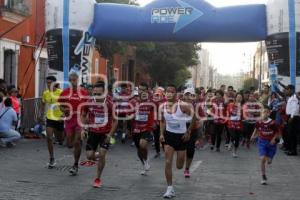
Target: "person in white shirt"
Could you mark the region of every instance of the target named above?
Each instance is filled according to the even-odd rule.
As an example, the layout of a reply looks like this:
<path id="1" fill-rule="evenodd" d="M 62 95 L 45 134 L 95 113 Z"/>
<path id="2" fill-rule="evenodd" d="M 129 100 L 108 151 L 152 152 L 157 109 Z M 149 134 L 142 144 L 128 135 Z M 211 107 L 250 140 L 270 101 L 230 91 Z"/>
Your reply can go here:
<path id="1" fill-rule="evenodd" d="M 286 113 L 289 117 L 288 126 L 288 145 L 286 154 L 290 156 L 296 156 L 297 154 L 297 137 L 299 134 L 300 130 L 300 126 L 299 105 L 299 101 L 296 94 L 295 93 L 295 88 L 293 85 L 289 85 L 287 88 L 287 94 L 289 97 L 287 101 L 286 112 Z"/>

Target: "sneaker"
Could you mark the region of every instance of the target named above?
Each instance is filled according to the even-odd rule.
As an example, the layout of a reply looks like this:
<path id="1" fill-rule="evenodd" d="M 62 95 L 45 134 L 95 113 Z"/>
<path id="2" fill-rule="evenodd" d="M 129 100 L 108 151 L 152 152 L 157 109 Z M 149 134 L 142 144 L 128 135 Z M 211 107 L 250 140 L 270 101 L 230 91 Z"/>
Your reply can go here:
<path id="1" fill-rule="evenodd" d="M 140 173 L 141 175 L 146 176 L 147 174 L 147 172 L 145 168 L 145 166 L 144 164 Z"/>
<path id="2" fill-rule="evenodd" d="M 99 188 L 102 187 L 102 181 L 98 178 L 97 177 L 94 181 L 93 187 L 95 188 Z"/>
<path id="3" fill-rule="evenodd" d="M 267 185 L 267 179 L 266 175 L 264 175 L 262 176 L 261 185 Z"/>
<path id="4" fill-rule="evenodd" d="M 184 173 L 185 178 L 190 178 L 190 174 L 189 170 L 185 170 Z"/>
<path id="5" fill-rule="evenodd" d="M 145 162 L 144 167 L 146 171 L 149 171 L 151 167 L 148 160 L 146 161 Z"/>
<path id="6" fill-rule="evenodd" d="M 216 152 L 220 152 L 220 148 L 218 148 L 217 147 Z"/>
<path id="7" fill-rule="evenodd" d="M 229 144 L 227 148 L 228 151 L 231 151 L 232 149 L 232 144 Z"/>
<path id="8" fill-rule="evenodd" d="M 121 141 L 123 145 L 125 143 L 126 135 L 125 133 L 122 133 L 122 140 Z"/>
<path id="9" fill-rule="evenodd" d="M 229 147 L 229 143 L 227 143 L 224 145 L 226 149 L 227 148 Z"/>
<path id="10" fill-rule="evenodd" d="M 53 169 L 56 165 L 55 159 L 54 158 L 50 158 L 50 160 L 48 164 L 47 163 L 48 169 Z"/>
<path id="11" fill-rule="evenodd" d="M 163 198 L 170 198 L 168 199 L 175 197 L 175 192 L 173 186 L 168 186 L 167 189 L 166 193 L 163 195 Z"/>
<path id="12" fill-rule="evenodd" d="M 233 158 L 238 158 L 238 156 L 236 152 L 233 152 L 232 154 Z"/>
<path id="13" fill-rule="evenodd" d="M 214 150 L 214 146 L 211 146 L 210 149 L 212 152 Z"/>
<path id="14" fill-rule="evenodd" d="M 78 173 L 78 166 L 76 166 L 74 165 L 69 171 L 69 172 L 72 176 L 76 176 Z"/>

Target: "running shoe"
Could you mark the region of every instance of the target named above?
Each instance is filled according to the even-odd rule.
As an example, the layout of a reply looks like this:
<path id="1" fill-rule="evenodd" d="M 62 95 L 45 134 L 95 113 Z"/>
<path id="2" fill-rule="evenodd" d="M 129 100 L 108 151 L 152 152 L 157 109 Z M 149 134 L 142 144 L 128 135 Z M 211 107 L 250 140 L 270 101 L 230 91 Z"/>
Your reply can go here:
<path id="1" fill-rule="evenodd" d="M 189 170 L 185 170 L 184 173 L 185 178 L 190 178 L 190 174 Z"/>
<path id="2" fill-rule="evenodd" d="M 236 152 L 233 152 L 232 154 L 233 158 L 238 158 L 238 156 Z"/>
<path id="3" fill-rule="evenodd" d="M 149 171 L 151 167 L 148 160 L 146 162 L 145 160 L 144 169 L 147 171 Z"/>
<path id="4" fill-rule="evenodd" d="M 50 160 L 48 164 L 47 163 L 48 169 L 53 169 L 56 165 L 55 159 L 54 158 L 50 158 Z"/>
<path id="5" fill-rule="evenodd" d="M 76 176 L 78 173 L 78 166 L 74 166 L 76 165 L 72 166 L 72 167 L 69 171 L 69 172 L 72 176 Z"/>
<path id="6" fill-rule="evenodd" d="M 144 164 L 140 173 L 141 175 L 146 176 L 147 174 L 147 172 L 145 168 L 145 166 Z"/>
<path id="7" fill-rule="evenodd" d="M 126 135 L 125 133 L 122 133 L 122 138 L 121 142 L 124 144 L 125 143 Z"/>
<path id="8" fill-rule="evenodd" d="M 261 185 L 267 185 L 267 179 L 266 175 L 264 175 L 262 176 Z"/>
<path id="9" fill-rule="evenodd" d="M 163 195 L 163 198 L 168 198 L 168 199 L 172 198 L 176 196 L 175 193 L 173 186 L 168 186 L 167 189 L 166 193 Z"/>
<path id="10" fill-rule="evenodd" d="M 102 187 L 102 183 L 101 179 L 97 178 L 94 180 L 93 188 L 94 186 L 94 188 L 98 188 Z"/>

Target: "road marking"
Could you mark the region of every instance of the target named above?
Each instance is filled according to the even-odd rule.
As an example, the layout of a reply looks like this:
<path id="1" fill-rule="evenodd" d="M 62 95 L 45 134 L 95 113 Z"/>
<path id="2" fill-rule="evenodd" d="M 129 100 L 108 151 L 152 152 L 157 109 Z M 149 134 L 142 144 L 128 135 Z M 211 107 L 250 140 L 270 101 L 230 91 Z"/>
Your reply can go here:
<path id="1" fill-rule="evenodd" d="M 195 172 L 200 166 L 201 165 L 203 161 L 199 160 L 201 161 L 194 162 L 191 167 L 190 170 L 191 173 Z"/>

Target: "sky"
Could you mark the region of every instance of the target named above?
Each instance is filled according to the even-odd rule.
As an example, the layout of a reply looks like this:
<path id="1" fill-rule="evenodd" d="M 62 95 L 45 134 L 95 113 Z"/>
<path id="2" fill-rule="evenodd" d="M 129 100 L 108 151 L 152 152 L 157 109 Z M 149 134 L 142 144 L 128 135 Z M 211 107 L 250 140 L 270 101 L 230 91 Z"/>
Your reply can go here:
<path id="1" fill-rule="evenodd" d="M 210 58 L 213 66 L 217 68 L 218 72 L 222 74 L 229 74 L 229 75 L 237 73 L 241 71 L 247 72 L 250 69 L 247 63 L 249 64 L 250 55 L 253 54 L 258 44 L 256 43 L 203 43 L 203 47 L 209 50 L 210 54 Z M 207 0 L 208 2 L 217 7 L 230 6 L 234 5 L 249 4 L 265 3 L 269 0 Z M 143 6 L 151 2 L 153 0 L 138 0 L 141 6 Z"/>

